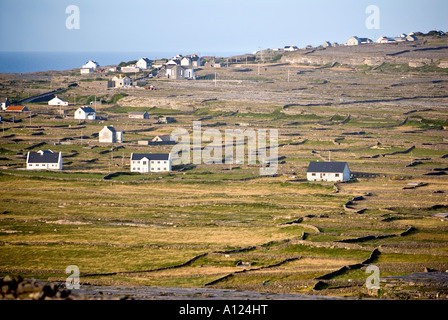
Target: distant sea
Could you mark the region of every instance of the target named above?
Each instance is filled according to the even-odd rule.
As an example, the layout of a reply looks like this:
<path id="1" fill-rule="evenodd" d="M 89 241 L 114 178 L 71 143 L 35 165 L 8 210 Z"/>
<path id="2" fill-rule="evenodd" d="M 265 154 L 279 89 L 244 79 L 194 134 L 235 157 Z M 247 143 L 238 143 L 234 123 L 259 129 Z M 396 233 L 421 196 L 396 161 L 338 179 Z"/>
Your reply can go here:
<path id="1" fill-rule="evenodd" d="M 223 57 L 229 57 L 235 55 L 244 54 L 244 52 L 177 52 L 0 52 L 0 73 L 24 73 L 53 70 L 58 71 L 79 68 L 90 60 L 95 60 L 100 66 L 117 65 L 121 62 L 125 62 L 146 57 L 151 60 L 163 58 L 171 58 L 178 54 L 186 55 L 196 53 L 201 56 L 213 55 Z"/>

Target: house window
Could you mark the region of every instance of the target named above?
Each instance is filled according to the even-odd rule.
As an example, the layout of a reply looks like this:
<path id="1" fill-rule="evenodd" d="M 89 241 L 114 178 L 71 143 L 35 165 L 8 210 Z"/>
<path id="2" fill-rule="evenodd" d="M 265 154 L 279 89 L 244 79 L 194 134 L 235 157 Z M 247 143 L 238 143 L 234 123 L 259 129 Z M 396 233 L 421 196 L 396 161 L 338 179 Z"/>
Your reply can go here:
<path id="1" fill-rule="evenodd" d="M 159 164 L 160 164 L 160 161 L 156 162 Z"/>
<path id="2" fill-rule="evenodd" d="M 316 176 L 316 173 L 312 173 L 312 176 Z"/>
<path id="3" fill-rule="evenodd" d="M 142 161 L 142 164 L 145 165 L 147 164 L 146 161 Z"/>
<path id="4" fill-rule="evenodd" d="M 337 173 L 336 172 L 335 177 L 339 177 L 340 175 L 341 174 Z"/>
<path id="5" fill-rule="evenodd" d="M 166 162 L 168 161 L 164 161 L 164 164 L 168 163 Z"/>
<path id="6" fill-rule="evenodd" d="M 164 167 L 164 171 L 167 171 L 166 167 L 165 169 Z"/>

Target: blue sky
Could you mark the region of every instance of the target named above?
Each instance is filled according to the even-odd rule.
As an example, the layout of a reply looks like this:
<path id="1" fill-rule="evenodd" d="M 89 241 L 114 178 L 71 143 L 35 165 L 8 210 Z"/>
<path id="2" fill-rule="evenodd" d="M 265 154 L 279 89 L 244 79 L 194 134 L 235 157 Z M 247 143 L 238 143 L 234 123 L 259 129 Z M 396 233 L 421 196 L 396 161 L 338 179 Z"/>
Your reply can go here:
<path id="1" fill-rule="evenodd" d="M 0 0 L 0 51 L 63 51 L 96 52 L 100 51 L 131 52 L 156 51 L 203 52 L 251 52 L 261 49 L 295 45 L 303 47 L 309 44 L 319 45 L 326 41 L 344 43 L 351 36 L 369 37 L 375 40 L 382 35 L 395 36 L 413 31 L 448 30 L 448 1 L 444 0 L 392 0 L 316 0 L 312 1 L 290 0 L 173 0 L 169 1 L 137 0 Z M 66 8 L 69 4 L 79 7 L 80 28 L 71 30 L 66 28 Z M 365 12 L 368 5 L 376 5 L 380 11 L 380 29 L 368 29 L 364 23 L 369 15 Z"/>

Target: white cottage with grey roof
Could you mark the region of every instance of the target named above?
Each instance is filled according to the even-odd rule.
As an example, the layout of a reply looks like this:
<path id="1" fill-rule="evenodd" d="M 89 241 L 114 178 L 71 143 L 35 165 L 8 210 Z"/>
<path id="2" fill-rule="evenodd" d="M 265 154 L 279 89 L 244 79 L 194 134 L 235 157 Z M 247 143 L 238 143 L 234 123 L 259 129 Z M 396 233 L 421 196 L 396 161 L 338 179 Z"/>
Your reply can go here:
<path id="1" fill-rule="evenodd" d="M 350 170 L 346 162 L 323 162 L 318 161 L 314 162 L 310 162 L 307 171 L 307 181 L 327 181 L 338 182 L 350 180 L 351 175 Z"/>
<path id="2" fill-rule="evenodd" d="M 46 150 L 44 151 L 40 150 L 37 152 L 28 152 L 27 157 L 27 162 L 26 162 L 28 170 L 62 170 L 63 165 L 62 162 L 62 156 L 61 152 L 54 152 L 50 150 Z"/>
<path id="3" fill-rule="evenodd" d="M 131 172 L 138 172 L 142 173 L 153 172 L 167 172 L 172 170 L 171 163 L 172 161 L 171 154 L 151 153 L 131 153 Z"/>
<path id="4" fill-rule="evenodd" d="M 74 115 L 74 119 L 87 120 L 95 120 L 96 118 L 96 114 L 95 110 L 90 107 L 86 107 L 81 107 L 76 110 Z"/>

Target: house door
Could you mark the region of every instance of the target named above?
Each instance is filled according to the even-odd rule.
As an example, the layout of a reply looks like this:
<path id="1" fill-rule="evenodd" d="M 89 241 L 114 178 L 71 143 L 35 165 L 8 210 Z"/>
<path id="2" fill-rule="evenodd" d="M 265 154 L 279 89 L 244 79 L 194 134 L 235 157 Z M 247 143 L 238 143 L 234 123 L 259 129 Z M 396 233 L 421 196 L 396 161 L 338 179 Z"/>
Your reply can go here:
<path id="1" fill-rule="evenodd" d="M 323 179 L 323 175 L 324 174 L 320 173 L 320 179 Z"/>
<path id="2" fill-rule="evenodd" d="M 150 171 L 147 169 L 149 169 L 149 165 L 148 163 L 150 162 L 146 161 L 143 161 L 142 164 L 142 172 L 146 172 Z"/>

